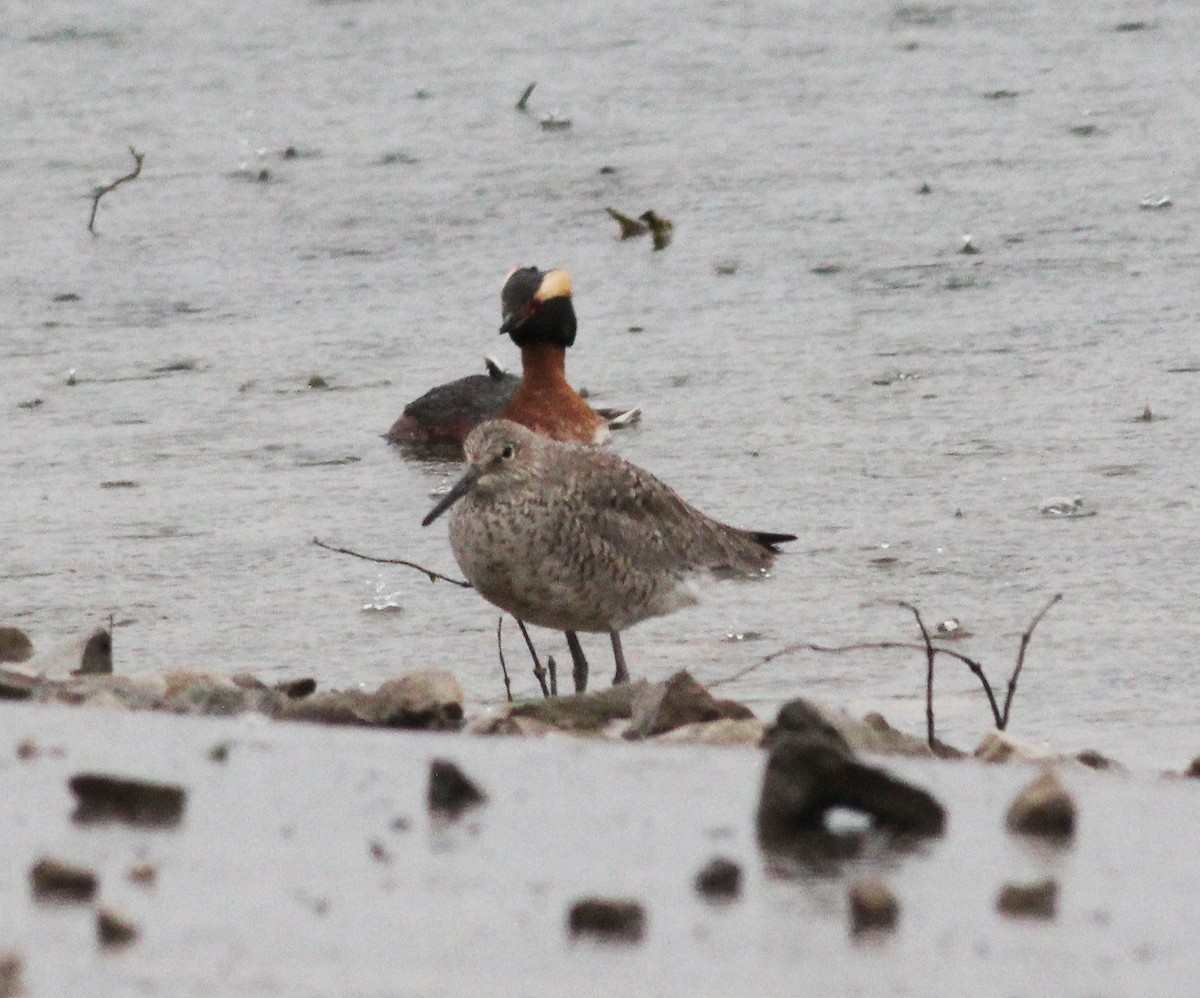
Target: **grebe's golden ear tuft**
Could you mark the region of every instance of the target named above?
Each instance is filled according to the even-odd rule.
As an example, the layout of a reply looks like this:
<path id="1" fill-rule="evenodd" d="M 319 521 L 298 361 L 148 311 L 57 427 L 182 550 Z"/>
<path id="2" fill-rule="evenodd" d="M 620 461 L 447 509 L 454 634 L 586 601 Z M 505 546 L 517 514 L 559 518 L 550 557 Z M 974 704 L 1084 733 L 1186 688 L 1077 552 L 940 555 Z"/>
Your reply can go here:
<path id="1" fill-rule="evenodd" d="M 560 269 L 552 269 L 544 275 L 535 297 L 539 301 L 545 301 L 559 297 L 571 297 L 573 292 L 571 277 L 567 271 Z"/>

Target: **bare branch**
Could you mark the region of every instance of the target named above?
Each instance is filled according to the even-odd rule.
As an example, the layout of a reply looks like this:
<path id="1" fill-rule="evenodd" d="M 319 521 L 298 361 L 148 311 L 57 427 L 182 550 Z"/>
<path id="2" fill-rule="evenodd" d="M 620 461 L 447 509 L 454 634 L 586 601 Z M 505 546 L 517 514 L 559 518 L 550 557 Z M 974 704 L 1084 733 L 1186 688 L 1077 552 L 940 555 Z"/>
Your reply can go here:
<path id="1" fill-rule="evenodd" d="M 497 644 L 499 657 L 508 701 L 513 702 L 510 679 L 507 671 L 502 642 L 502 634 L 503 616 L 498 617 L 497 634 Z"/>
<path id="2" fill-rule="evenodd" d="M 1022 670 L 1026 651 L 1031 639 L 1034 630 L 1048 611 L 1062 599 L 1062 592 L 1055 594 L 1035 616 L 1024 633 L 1022 635 L 1016 665 L 1008 683 L 1003 710 L 998 716 L 997 725 L 998 730 L 1005 730 L 1009 719 L 1012 702 L 1014 697 L 1019 676 Z"/>
<path id="3" fill-rule="evenodd" d="M 544 697 L 548 698 L 552 695 L 547 683 L 547 674 L 537 654 L 525 624 L 520 618 L 515 618 L 518 624 L 534 663 L 533 673 L 542 689 Z"/>
<path id="4" fill-rule="evenodd" d="M 145 154 L 137 152 L 134 147 L 130 145 L 129 150 L 134 160 L 135 166 L 131 172 L 102 187 L 96 188 L 93 194 L 93 202 L 87 228 L 92 234 L 96 235 L 94 227 L 99 201 L 106 194 L 112 191 L 121 184 L 134 179 L 139 176 L 143 163 Z"/>
<path id="5" fill-rule="evenodd" d="M 368 555 L 347 548 L 330 545 L 314 536 L 311 543 L 328 551 L 349 555 L 364 560 L 376 563 L 398 565 L 415 569 L 426 575 L 432 583 L 441 580 L 462 588 L 473 588 L 469 582 L 444 575 L 413 562 L 401 559 L 385 558 Z"/>
<path id="6" fill-rule="evenodd" d="M 935 729 L 933 703 L 933 689 L 935 650 L 926 627 L 917 608 L 912 604 L 902 601 L 898 601 L 898 605 L 911 611 L 915 618 L 922 635 L 927 661 L 926 698 L 927 742 L 932 751 L 935 746 Z"/>

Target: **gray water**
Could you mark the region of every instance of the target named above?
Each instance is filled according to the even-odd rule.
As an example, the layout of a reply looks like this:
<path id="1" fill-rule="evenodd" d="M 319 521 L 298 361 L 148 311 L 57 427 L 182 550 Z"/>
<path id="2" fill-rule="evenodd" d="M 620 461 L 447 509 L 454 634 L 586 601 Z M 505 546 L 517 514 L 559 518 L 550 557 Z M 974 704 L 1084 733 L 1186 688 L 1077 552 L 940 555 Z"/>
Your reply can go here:
<path id="1" fill-rule="evenodd" d="M 475 703 L 501 697 L 494 611 L 473 594 L 314 548 L 311 537 L 454 571 L 443 527 L 418 524 L 454 467 L 406 460 L 379 438 L 407 401 L 438 382 L 480 370 L 486 352 L 515 367 L 515 348 L 497 336 L 499 283 L 516 263 L 571 270 L 582 329 L 568 371 L 600 404 L 642 404 L 644 424 L 614 445 L 720 519 L 801 535 L 766 583 L 715 587 L 701 606 L 631 630 L 625 644 L 633 673 L 661 679 L 681 666 L 712 682 L 792 643 L 915 639 L 915 625 L 894 600 L 915 602 L 931 623 L 954 615 L 976 636 L 958 645 L 1004 681 L 1022 629 L 1055 591 L 1065 594 L 1033 636 L 1011 731 L 1064 750 L 1095 746 L 1137 766 L 1182 765 L 1197 752 L 1195 561 L 1197 317 L 1195 7 L 1179 3 L 1066 5 L 1050 3 L 529 5 L 267 2 L 176 7 L 64 2 L 10 5 L 0 35 L 6 140 L 0 153 L 0 303 L 2 616 L 48 646 L 115 615 L 119 670 L 190 666 L 369 685 L 411 667 L 452 668 Z M 797 693 L 922 727 L 923 656 L 899 652 L 785 655 L 724 689 L 763 710 Z M 939 675 L 939 730 L 969 746 L 991 726 L 973 678 L 947 665 Z M 651 207 L 677 223 L 669 250 L 616 240 L 606 204 L 634 214 Z M 96 237 L 86 232 L 91 190 L 130 169 L 129 144 L 146 154 L 144 172 L 100 201 Z M 1051 494 L 1082 495 L 1097 516 L 1051 521 L 1037 507 Z M 522 694 L 535 690 L 512 628 L 506 645 Z M 608 671 L 606 642 L 590 639 L 595 671 Z M 512 107 L 528 82 L 538 81 L 526 116 Z M 538 128 L 550 112 L 573 122 L 564 132 Z M 538 643 L 562 657 L 561 638 L 539 631 Z M 981 253 L 957 252 L 966 233 Z"/>

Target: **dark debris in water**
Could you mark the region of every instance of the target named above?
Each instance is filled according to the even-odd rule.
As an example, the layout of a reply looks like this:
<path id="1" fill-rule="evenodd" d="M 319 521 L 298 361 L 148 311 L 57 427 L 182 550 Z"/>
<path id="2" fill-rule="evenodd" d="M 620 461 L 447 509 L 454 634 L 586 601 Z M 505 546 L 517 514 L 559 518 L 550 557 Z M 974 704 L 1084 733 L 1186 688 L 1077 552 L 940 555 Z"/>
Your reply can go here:
<path id="1" fill-rule="evenodd" d="M 174 373 L 193 372 L 197 370 L 199 365 L 197 361 L 193 359 L 181 359 L 151 369 L 151 374 L 165 374 Z M 176 311 L 181 311 L 177 305 Z"/>
<path id="2" fill-rule="evenodd" d="M 893 8 L 892 19 L 893 27 L 937 27 L 949 25 L 953 21 L 955 13 L 955 5 L 951 4 L 940 5 L 917 3 L 900 3 Z"/>
<path id="3" fill-rule="evenodd" d="M 996 90 L 984 92 L 982 96 L 986 99 L 995 101 L 1015 99 L 1020 95 L 1018 91 L 1006 89 L 998 89 Z"/>
<path id="4" fill-rule="evenodd" d="M 398 150 L 382 154 L 376 161 L 376 165 L 383 166 L 408 165 L 414 165 L 420 162 L 418 158 L 404 151 Z"/>
<path id="5" fill-rule="evenodd" d="M 43 33 L 27 36 L 26 41 L 33 44 L 46 44 L 50 45 L 67 44 L 86 42 L 99 42 L 111 48 L 116 48 L 124 43 L 124 36 L 117 31 L 83 29 L 72 26 L 68 26 Z"/>

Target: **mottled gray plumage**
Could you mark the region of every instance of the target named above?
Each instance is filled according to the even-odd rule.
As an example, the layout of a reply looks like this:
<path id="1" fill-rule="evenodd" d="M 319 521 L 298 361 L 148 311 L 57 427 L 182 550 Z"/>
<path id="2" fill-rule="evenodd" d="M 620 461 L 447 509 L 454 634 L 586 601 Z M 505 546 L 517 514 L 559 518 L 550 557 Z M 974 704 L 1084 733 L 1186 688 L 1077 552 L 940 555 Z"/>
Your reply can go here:
<path id="1" fill-rule="evenodd" d="M 566 632 L 606 632 L 613 636 L 620 681 L 623 671 L 618 632 L 643 620 L 670 613 L 697 600 L 690 580 L 698 574 L 741 575 L 765 572 L 776 554 L 774 544 L 793 539 L 792 535 L 753 532 L 721 524 L 691 506 L 653 475 L 607 451 L 549 440 L 505 419 L 480 424 L 465 440 L 468 471 L 425 519 L 426 525 L 454 504 L 448 535 L 457 561 L 467 578 L 486 600 L 527 622 Z"/>

